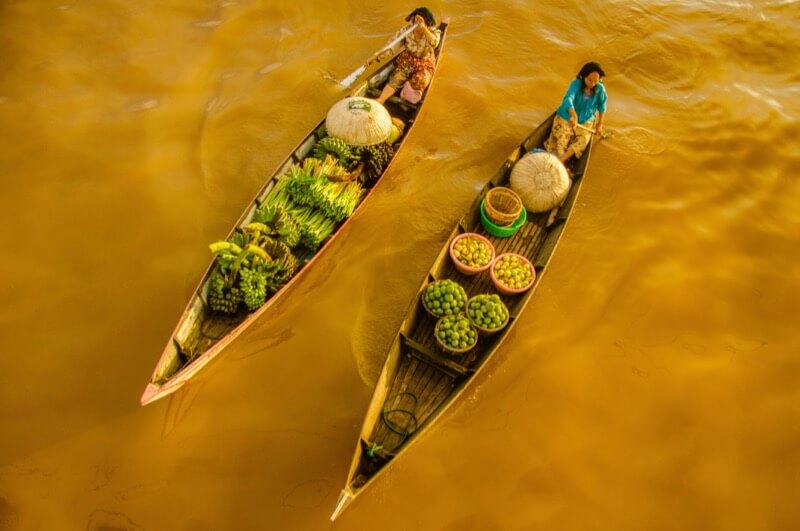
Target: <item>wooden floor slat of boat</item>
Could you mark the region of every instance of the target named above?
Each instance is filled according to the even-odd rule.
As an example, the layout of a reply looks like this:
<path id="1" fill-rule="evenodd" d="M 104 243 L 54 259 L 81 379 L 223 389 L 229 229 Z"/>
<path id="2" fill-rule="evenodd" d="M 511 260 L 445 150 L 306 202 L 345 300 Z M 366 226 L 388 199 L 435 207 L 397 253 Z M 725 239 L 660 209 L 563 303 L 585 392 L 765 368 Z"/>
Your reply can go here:
<path id="1" fill-rule="evenodd" d="M 223 338 L 246 318 L 246 314 L 233 316 L 213 314 L 205 312 L 199 317 L 198 323 L 193 326 L 189 336 L 184 345 L 181 345 L 181 349 L 186 356 L 192 359 L 202 354 Z"/>
<path id="2" fill-rule="evenodd" d="M 401 393 L 405 392 L 408 388 L 408 383 L 423 365 L 419 360 L 412 358 L 406 356 L 399 365 L 382 410 L 398 408 L 400 404 L 394 402 L 395 397 L 399 397 Z M 387 444 L 387 439 L 391 438 L 394 433 L 385 424 L 381 418 L 379 418 L 374 428 L 370 442 L 376 443 L 388 448 L 393 448 Z M 392 441 L 395 447 L 400 442 Z M 416 407 L 416 401 L 413 407 Z"/>
<path id="3" fill-rule="evenodd" d="M 456 384 L 455 379 L 448 379 L 448 385 L 442 385 L 438 386 L 438 392 L 431 395 L 431 399 L 425 402 L 419 413 L 419 418 L 427 420 L 442 404 L 449 396 Z"/>
<path id="4" fill-rule="evenodd" d="M 439 368 L 405 352 L 399 365 L 398 371 L 383 407 L 383 411 L 406 410 L 385 415 L 400 432 L 408 431 L 410 435 L 404 435 L 389 428 L 381 416 L 374 426 L 369 443 L 381 445 L 384 451 L 390 453 L 397 449 L 414 431 L 422 425 L 448 395 L 454 384 L 454 378 Z M 414 419 L 406 411 L 413 412 Z"/>

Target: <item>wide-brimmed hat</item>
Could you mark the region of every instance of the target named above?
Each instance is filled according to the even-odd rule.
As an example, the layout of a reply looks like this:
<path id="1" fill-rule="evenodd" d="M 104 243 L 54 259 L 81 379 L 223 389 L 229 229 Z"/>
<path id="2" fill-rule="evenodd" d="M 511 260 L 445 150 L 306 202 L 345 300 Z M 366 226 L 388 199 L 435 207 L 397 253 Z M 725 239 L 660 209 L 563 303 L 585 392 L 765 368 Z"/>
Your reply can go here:
<path id="1" fill-rule="evenodd" d="M 512 170 L 510 180 L 510 187 L 517 193 L 526 209 L 531 212 L 545 212 L 561 204 L 566 197 L 571 184 L 566 168 L 555 155 L 547 152 L 533 152 L 525 155 L 516 163 Z"/>
<path id="2" fill-rule="evenodd" d="M 391 116 L 382 104 L 374 100 L 361 97 L 348 97 L 336 103 L 328 112 L 325 123 L 329 135 L 340 138 L 348 144 L 357 146 L 372 145 L 386 141 L 391 131 Z"/>

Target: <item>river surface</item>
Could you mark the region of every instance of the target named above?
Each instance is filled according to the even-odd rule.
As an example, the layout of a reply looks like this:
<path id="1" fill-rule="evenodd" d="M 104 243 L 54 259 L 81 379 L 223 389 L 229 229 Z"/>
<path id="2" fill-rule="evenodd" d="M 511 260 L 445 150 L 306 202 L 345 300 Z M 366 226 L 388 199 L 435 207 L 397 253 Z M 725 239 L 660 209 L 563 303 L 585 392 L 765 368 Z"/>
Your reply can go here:
<path id="1" fill-rule="evenodd" d="M 0 363 L 0 530 L 178 531 L 257 530 L 787 530 L 800 528 L 800 342 L 797 327 L 800 293 L 800 3 L 792 1 L 439 1 L 428 5 L 437 17 L 451 17 L 444 55 L 422 117 L 374 197 L 269 318 L 262 318 L 187 386 L 172 396 L 142 409 L 138 399 L 185 304 L 211 258 L 207 244 L 224 237 L 265 178 L 342 95 L 323 75 L 345 76 L 388 40 L 414 5 L 398 2 L 99 0 L 94 2 L 6 0 L 0 4 L 0 250 L 0 330 L 5 344 Z M 385 353 L 411 299 L 455 222 L 512 148 L 557 106 L 570 79 L 589 60 L 598 60 L 607 72 L 609 138 L 597 143 L 573 217 L 536 295 L 503 347 L 458 403 L 333 524 L 327 520 L 345 480 L 362 419 Z"/>

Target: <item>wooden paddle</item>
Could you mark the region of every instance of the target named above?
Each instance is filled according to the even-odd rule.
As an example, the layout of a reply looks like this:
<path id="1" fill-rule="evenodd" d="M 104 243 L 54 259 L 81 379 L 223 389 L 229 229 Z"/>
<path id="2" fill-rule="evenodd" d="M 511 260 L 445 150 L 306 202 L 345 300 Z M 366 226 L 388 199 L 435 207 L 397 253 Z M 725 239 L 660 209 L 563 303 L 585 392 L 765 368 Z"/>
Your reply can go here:
<path id="1" fill-rule="evenodd" d="M 597 132 L 593 129 L 585 126 L 577 122 L 576 127 L 582 129 L 591 133 L 591 134 L 595 134 Z M 604 140 L 610 136 L 610 133 L 604 131 L 600 136 L 600 140 Z"/>
<path id="2" fill-rule="evenodd" d="M 336 82 L 344 88 L 348 88 L 364 73 L 368 66 L 377 60 L 379 56 L 399 43 L 409 34 L 417 28 L 419 24 L 415 24 L 401 33 L 398 37 L 393 40 L 374 54 L 362 65 L 343 79 Z"/>

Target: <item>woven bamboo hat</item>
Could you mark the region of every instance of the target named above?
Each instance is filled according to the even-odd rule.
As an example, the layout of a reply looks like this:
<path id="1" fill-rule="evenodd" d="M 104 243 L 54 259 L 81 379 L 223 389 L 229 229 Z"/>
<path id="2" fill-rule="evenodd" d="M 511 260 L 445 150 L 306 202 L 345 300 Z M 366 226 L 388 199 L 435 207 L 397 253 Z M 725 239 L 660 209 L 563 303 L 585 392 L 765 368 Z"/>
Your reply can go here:
<path id="1" fill-rule="evenodd" d="M 526 209 L 532 212 L 545 212 L 559 205 L 565 199 L 570 187 L 571 182 L 564 166 L 555 155 L 547 152 L 537 152 L 527 154 L 518 161 L 512 170 L 510 180 L 510 187 L 517 193 Z"/>
<path id="2" fill-rule="evenodd" d="M 392 124 L 390 115 L 383 105 L 374 100 L 361 97 L 348 97 L 336 103 L 328 112 L 325 123 L 329 135 L 340 138 L 348 144 L 357 146 L 372 145 L 386 141 L 390 133 Z"/>

